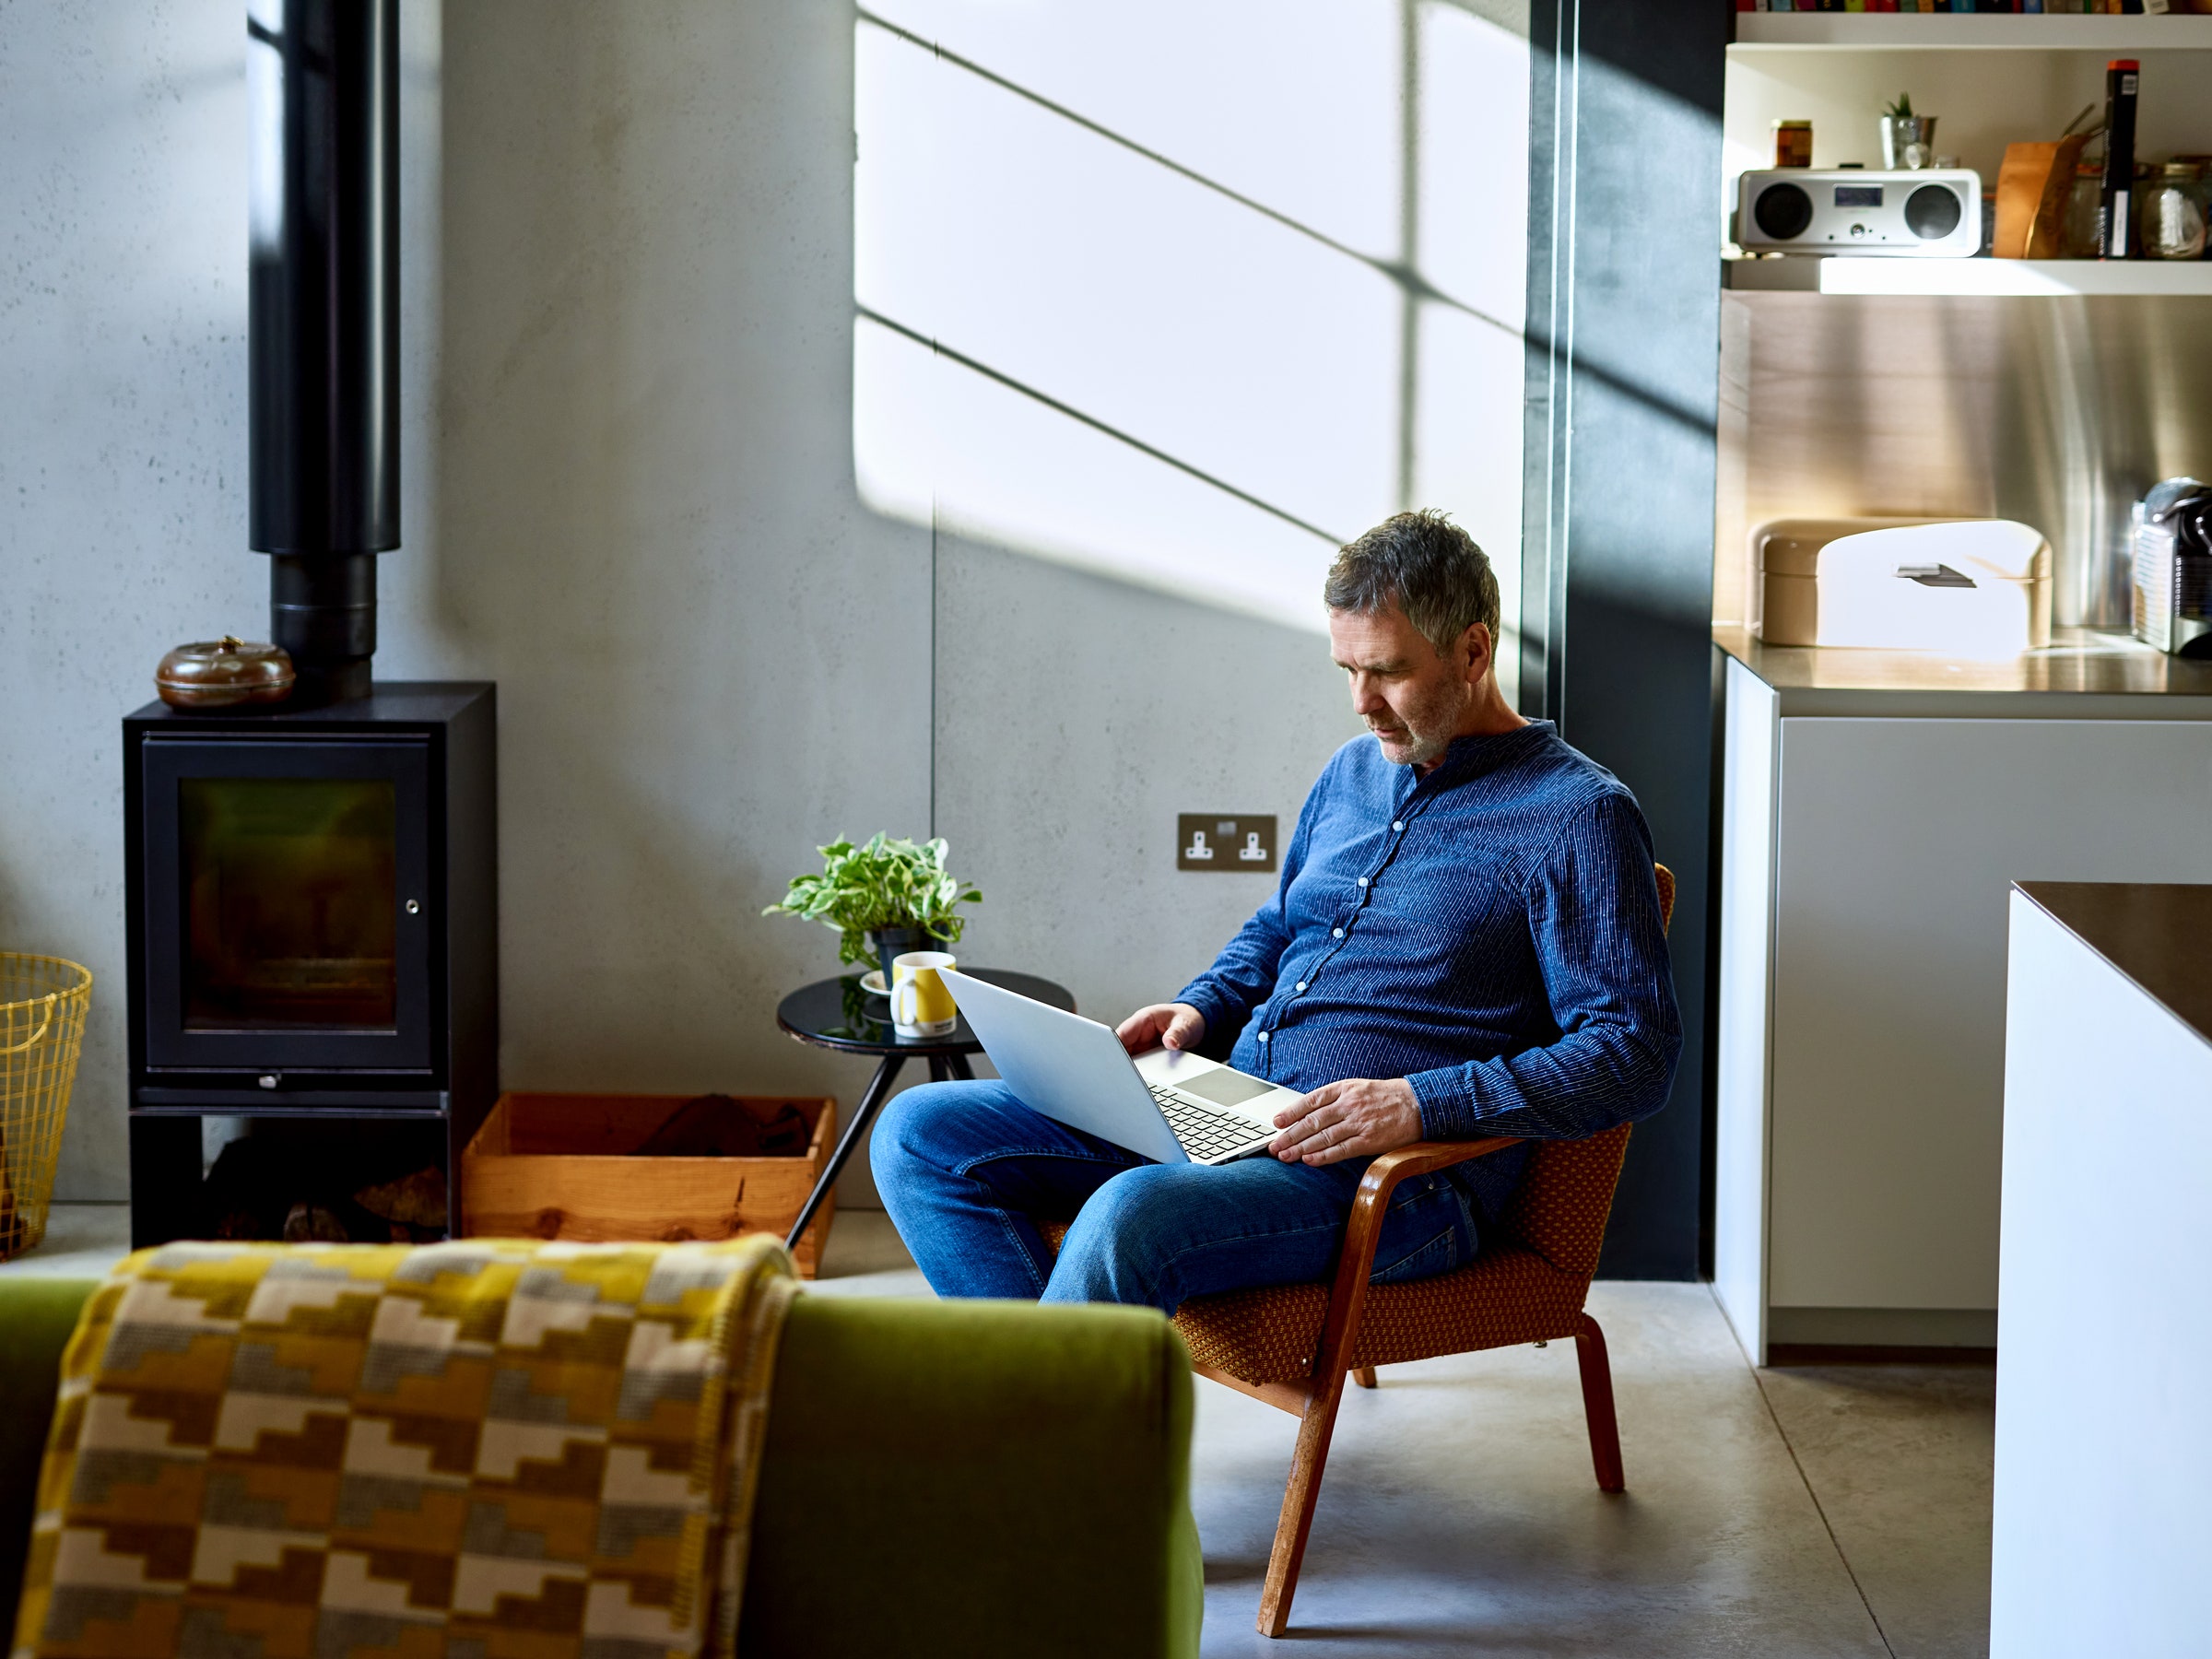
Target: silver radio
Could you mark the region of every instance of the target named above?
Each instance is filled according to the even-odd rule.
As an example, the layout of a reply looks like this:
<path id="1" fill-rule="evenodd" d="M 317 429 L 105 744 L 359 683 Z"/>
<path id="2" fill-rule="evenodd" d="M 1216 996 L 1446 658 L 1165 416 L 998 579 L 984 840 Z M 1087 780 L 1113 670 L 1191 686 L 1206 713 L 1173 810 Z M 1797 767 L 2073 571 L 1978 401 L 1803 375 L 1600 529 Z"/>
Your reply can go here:
<path id="1" fill-rule="evenodd" d="M 1968 170 L 1877 171 L 1791 169 L 1746 172 L 1740 177 L 1735 241 L 1745 251 L 1928 257 L 1969 257 L 1980 253 L 1983 241 L 1982 187 L 1979 175 Z"/>

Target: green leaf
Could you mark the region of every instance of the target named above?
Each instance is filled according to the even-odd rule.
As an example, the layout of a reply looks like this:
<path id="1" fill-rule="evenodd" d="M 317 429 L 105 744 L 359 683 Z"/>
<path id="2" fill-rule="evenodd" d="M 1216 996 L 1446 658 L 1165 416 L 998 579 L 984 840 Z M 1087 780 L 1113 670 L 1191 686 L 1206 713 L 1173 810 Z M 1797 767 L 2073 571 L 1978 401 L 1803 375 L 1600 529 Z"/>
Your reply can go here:
<path id="1" fill-rule="evenodd" d="M 942 943 L 957 943 L 965 924 L 955 907 L 982 900 L 980 890 L 952 876 L 945 867 L 949 847 L 941 837 L 921 843 L 879 832 L 860 847 L 841 838 L 817 849 L 825 862 L 821 873 L 794 877 L 782 900 L 766 907 L 762 914 L 788 914 L 817 921 L 840 932 L 840 959 L 856 964 L 873 959 L 865 936 L 880 927 L 919 927 Z"/>

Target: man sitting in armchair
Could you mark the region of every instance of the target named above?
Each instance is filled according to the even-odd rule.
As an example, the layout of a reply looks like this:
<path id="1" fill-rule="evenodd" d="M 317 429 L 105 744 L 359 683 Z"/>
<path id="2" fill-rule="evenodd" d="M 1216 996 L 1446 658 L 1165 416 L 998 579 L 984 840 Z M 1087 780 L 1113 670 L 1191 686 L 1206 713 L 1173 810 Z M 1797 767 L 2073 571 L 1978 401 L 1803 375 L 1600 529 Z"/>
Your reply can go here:
<path id="1" fill-rule="evenodd" d="M 1370 733 L 1337 750 L 1310 793 L 1285 853 L 1277 892 L 1173 1001 L 1140 1008 L 1118 1028 L 1128 1050 L 1223 1048 L 1234 1068 L 1310 1093 L 1278 1116 L 1269 1155 L 1221 1165 L 1159 1164 L 1033 1112 L 999 1081 L 955 1081 L 915 1087 L 896 1098 L 876 1127 L 871 1161 L 885 1203 L 915 1260 L 939 1295 L 1147 1303 L 1171 1313 L 1189 1297 L 1327 1277 L 1362 1173 L 1373 1156 L 1420 1140 L 1583 1137 L 1653 1113 L 1666 1101 L 1681 1042 L 1648 830 L 1630 792 L 1610 773 L 1507 705 L 1494 675 L 1500 597 L 1487 558 L 1465 533 L 1434 512 L 1401 512 L 1341 549 L 1324 585 L 1332 652 Z M 1465 1265 L 1504 1210 L 1530 1151 L 1524 1143 L 1397 1185 L 1375 1254 L 1375 1281 L 1417 1279 Z M 1075 1218 L 1055 1260 L 1036 1219 Z"/>

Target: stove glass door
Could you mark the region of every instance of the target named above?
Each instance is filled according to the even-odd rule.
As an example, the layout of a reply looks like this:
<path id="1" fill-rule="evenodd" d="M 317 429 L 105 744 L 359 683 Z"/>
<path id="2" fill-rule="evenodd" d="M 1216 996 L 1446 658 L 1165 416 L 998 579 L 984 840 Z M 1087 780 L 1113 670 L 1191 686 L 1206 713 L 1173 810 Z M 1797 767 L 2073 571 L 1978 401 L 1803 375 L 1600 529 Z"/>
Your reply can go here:
<path id="1" fill-rule="evenodd" d="M 433 811 L 428 744 L 419 740 L 277 735 L 260 740 L 160 734 L 143 744 L 145 1044 L 148 1066 L 276 1073 L 363 1070 L 423 1073 L 433 1070 L 437 917 L 444 894 L 429 856 Z"/>
<path id="2" fill-rule="evenodd" d="M 396 788 L 390 779 L 266 778 L 186 778 L 180 782 L 180 832 L 184 893 L 183 1026 L 189 1030 L 393 1030 L 397 1017 Z"/>

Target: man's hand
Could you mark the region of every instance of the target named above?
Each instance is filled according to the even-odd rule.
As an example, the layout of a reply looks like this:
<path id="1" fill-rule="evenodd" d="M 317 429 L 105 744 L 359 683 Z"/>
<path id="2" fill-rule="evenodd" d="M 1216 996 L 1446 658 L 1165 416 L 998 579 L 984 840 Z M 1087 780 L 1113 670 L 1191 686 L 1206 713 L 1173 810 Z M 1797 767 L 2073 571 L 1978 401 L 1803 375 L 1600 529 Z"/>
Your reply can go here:
<path id="1" fill-rule="evenodd" d="M 1269 1144 L 1271 1153 L 1285 1162 L 1324 1165 L 1347 1158 L 1373 1156 L 1420 1140 L 1422 1129 L 1418 1101 L 1409 1081 L 1398 1080 L 1350 1079 L 1324 1085 L 1274 1117 L 1279 1132 Z"/>
<path id="2" fill-rule="evenodd" d="M 1117 1027 L 1116 1035 L 1131 1055 L 1146 1053 L 1158 1044 L 1172 1050 L 1193 1051 L 1202 1040 L 1206 1027 L 1203 1015 L 1192 1006 L 1178 1003 L 1148 1006 L 1131 1015 Z"/>

